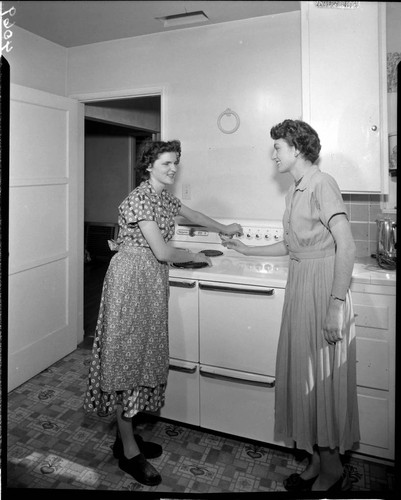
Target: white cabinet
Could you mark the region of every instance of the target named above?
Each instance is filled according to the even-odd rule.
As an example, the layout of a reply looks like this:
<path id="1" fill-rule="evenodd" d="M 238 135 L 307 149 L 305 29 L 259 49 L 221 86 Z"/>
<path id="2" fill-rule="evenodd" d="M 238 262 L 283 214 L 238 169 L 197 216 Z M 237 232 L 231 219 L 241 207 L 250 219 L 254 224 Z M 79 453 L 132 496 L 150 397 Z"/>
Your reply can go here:
<path id="1" fill-rule="evenodd" d="M 355 314 L 357 346 L 357 383 L 359 415 L 361 438 L 357 452 L 394 460 L 395 416 L 395 287 L 371 285 L 353 284 L 351 288 Z"/>
<path id="2" fill-rule="evenodd" d="M 388 194 L 388 153 L 386 63 L 385 2 L 358 2 L 357 8 L 329 8 L 325 6 L 318 6 L 319 2 L 301 2 L 302 50 L 302 118 L 318 131 L 322 146 L 319 168 L 336 178 L 342 192 L 367 192 Z"/>

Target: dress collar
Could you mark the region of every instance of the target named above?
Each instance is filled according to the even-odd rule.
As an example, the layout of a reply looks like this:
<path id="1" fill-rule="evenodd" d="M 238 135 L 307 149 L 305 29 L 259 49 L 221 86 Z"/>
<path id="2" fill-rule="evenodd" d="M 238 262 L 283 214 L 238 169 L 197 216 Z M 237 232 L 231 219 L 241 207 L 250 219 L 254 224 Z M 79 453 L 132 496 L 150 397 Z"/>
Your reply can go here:
<path id="1" fill-rule="evenodd" d="M 151 184 L 149 179 L 140 184 L 142 185 L 142 186 L 150 197 L 158 199 L 158 198 L 163 197 L 166 191 L 163 187 L 163 189 L 160 194 L 161 195 L 158 194 L 152 184 Z"/>
<path id="2" fill-rule="evenodd" d="M 319 171 L 319 167 L 316 165 L 312 165 L 312 166 L 308 168 L 308 169 L 303 176 L 298 182 L 299 183 L 295 183 L 294 191 L 298 190 L 300 191 L 304 191 L 307 187 L 312 176 L 318 171 Z"/>

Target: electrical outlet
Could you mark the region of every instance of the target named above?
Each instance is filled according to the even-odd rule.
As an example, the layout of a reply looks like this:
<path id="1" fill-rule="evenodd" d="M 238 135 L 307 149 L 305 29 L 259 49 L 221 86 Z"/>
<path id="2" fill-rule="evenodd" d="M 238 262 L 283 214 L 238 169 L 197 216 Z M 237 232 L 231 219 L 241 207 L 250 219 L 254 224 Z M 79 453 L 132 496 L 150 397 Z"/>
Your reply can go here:
<path id="1" fill-rule="evenodd" d="M 191 198 L 191 188 L 190 184 L 183 184 L 182 187 L 182 198 L 186 200 L 190 200 Z"/>

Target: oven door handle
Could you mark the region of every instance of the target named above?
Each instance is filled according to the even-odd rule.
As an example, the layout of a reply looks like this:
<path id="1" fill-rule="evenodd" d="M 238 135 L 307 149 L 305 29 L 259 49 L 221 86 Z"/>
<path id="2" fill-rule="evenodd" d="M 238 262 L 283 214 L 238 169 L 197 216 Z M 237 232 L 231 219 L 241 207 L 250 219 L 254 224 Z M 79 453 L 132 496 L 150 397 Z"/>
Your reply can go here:
<path id="1" fill-rule="evenodd" d="M 200 375 L 203 376 L 217 379 L 228 380 L 232 380 L 240 382 L 272 388 L 275 386 L 275 378 L 267 376 L 243 372 L 236 372 L 232 370 L 222 369 L 223 368 L 205 366 L 201 365 L 200 368 Z"/>
<path id="2" fill-rule="evenodd" d="M 176 287 L 189 288 L 195 288 L 196 286 L 196 281 L 181 281 L 171 280 L 170 278 L 169 282 L 170 286 Z"/>
<path id="3" fill-rule="evenodd" d="M 199 287 L 200 289 L 225 292 L 262 295 L 266 295 L 271 296 L 274 294 L 275 290 L 261 287 L 252 287 L 245 288 L 247 287 L 233 286 L 224 286 L 200 282 Z"/>
<path id="4" fill-rule="evenodd" d="M 191 363 L 175 360 L 170 360 L 169 365 L 169 369 L 175 371 L 186 373 L 195 373 L 197 370 L 197 366 L 199 366 L 195 363 Z"/>

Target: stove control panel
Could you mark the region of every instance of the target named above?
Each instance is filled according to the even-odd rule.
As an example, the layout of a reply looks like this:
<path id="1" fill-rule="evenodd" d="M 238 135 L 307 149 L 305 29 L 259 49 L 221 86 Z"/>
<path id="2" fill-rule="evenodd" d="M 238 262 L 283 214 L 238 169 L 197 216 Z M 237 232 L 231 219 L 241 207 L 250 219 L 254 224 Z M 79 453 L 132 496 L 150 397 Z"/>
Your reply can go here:
<path id="1" fill-rule="evenodd" d="M 244 226 L 243 226 L 244 234 L 239 239 L 245 242 L 248 242 L 253 245 L 264 245 L 274 243 L 283 240 L 283 231 L 282 227 L 275 226 L 271 227 Z"/>
<path id="2" fill-rule="evenodd" d="M 252 245 L 265 245 L 277 242 L 283 240 L 283 229 L 281 221 L 244 220 L 237 220 L 241 225 L 243 229 L 243 235 L 238 238 L 245 243 Z M 182 242 L 206 244 L 220 244 L 221 240 L 218 234 L 209 230 L 205 227 L 194 225 L 184 221 L 176 224 L 175 233 L 172 239 L 178 242 Z M 233 220 L 217 219 L 224 224 L 230 224 Z"/>

